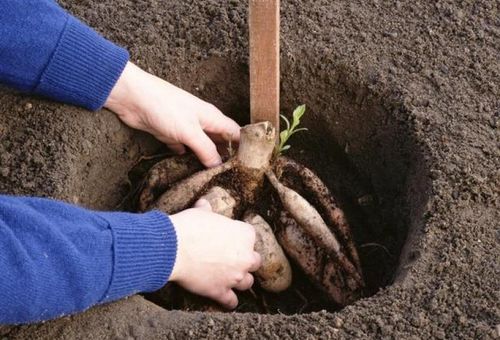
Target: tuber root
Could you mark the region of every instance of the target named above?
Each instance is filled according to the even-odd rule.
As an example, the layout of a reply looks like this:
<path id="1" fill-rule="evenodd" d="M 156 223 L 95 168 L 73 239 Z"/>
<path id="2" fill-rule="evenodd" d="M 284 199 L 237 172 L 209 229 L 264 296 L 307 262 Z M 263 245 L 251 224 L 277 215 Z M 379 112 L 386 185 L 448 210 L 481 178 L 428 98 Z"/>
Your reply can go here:
<path id="1" fill-rule="evenodd" d="M 188 154 L 190 155 L 175 156 L 164 159 L 153 166 L 148 172 L 141 185 L 138 207 L 138 211 L 144 211 L 148 209 L 158 196 L 165 192 L 172 184 L 189 176 L 203 169 L 202 165 L 198 160 L 194 154 Z"/>
<path id="2" fill-rule="evenodd" d="M 209 182 L 216 176 L 234 167 L 235 162 L 232 160 L 218 166 L 195 174 L 182 181 L 178 182 L 168 191 L 163 194 L 156 202 L 153 207 L 172 214 L 184 209 L 192 205 L 197 197 Z"/>
<path id="3" fill-rule="evenodd" d="M 255 251 L 260 254 L 262 261 L 262 267 L 255 273 L 257 280 L 262 288 L 268 291 L 276 293 L 284 291 L 291 285 L 292 279 L 292 273 L 290 265 L 270 226 L 260 215 L 253 213 L 247 212 L 242 220 L 254 226 L 256 233 Z"/>
<path id="4" fill-rule="evenodd" d="M 358 283 L 362 284 L 363 280 L 357 270 L 350 261 L 341 251 L 340 244 L 316 209 L 306 200 L 296 192 L 280 183 L 272 171 L 267 171 L 266 175 L 278 194 L 284 207 L 307 233 L 320 245 L 328 252 L 335 256 L 340 264 L 349 274 L 353 276 Z"/>
<path id="5" fill-rule="evenodd" d="M 200 199 L 206 199 L 210 204 L 212 211 L 218 214 L 225 216 L 229 218 L 234 218 L 234 213 L 237 206 L 237 202 L 235 198 L 225 189 L 219 186 L 215 186 L 208 190 Z"/>
<path id="6" fill-rule="evenodd" d="M 289 158 L 285 157 L 280 157 L 276 162 L 276 172 L 281 173 L 285 167 L 293 171 L 293 173 L 299 177 L 306 190 L 313 195 L 318 204 L 322 209 L 328 224 L 335 226 L 334 231 L 339 234 L 343 244 L 348 251 L 348 255 L 360 273 L 362 271 L 358 253 L 353 241 L 349 225 L 343 212 L 339 207 L 333 196 L 331 195 L 330 191 L 323 182 L 313 171 Z"/>
<path id="7" fill-rule="evenodd" d="M 291 267 L 281 247 L 277 241 L 271 228 L 267 222 L 258 214 L 247 212 L 242 220 L 254 226 L 256 233 L 255 251 L 260 254 L 262 261 L 262 267 L 255 273 L 257 280 L 262 288 L 268 291 L 277 293 L 286 289 L 290 286 L 292 278 Z M 233 218 L 237 202 L 226 189 L 217 186 L 212 188 L 204 195 L 199 198 L 205 199 L 210 203 L 213 212 L 223 215 L 229 218 Z"/>
<path id="8" fill-rule="evenodd" d="M 340 305 L 345 305 L 351 302 L 355 297 L 355 292 L 359 287 L 356 283 L 348 279 L 348 282 L 343 282 L 344 277 L 330 257 L 323 249 L 319 248 L 311 238 L 297 223 L 288 213 L 282 211 L 280 219 L 281 230 L 276 234 L 279 240 L 286 252 L 319 287 L 334 301 Z"/>

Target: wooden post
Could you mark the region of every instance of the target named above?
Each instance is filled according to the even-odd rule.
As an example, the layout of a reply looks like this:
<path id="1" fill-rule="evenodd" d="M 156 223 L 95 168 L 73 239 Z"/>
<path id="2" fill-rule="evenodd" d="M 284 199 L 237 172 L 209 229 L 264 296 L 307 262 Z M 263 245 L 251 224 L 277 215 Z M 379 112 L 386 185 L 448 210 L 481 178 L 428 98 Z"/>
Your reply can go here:
<path id="1" fill-rule="evenodd" d="M 279 14 L 280 0 L 249 0 L 250 67 L 250 99 L 251 123 L 255 123 L 263 121 L 269 121 L 273 124 L 277 131 L 279 131 L 279 98 L 280 86 L 279 53 L 280 49 L 279 44 L 279 33 L 280 21 Z"/>

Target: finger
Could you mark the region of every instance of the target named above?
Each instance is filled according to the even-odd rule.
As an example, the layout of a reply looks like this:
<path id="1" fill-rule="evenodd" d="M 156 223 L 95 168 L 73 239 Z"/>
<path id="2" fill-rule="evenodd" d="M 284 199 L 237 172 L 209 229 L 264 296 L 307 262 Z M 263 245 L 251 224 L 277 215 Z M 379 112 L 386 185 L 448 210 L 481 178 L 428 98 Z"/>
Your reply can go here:
<path id="1" fill-rule="evenodd" d="M 226 292 L 226 293 L 217 299 L 216 300 L 224 307 L 231 310 L 237 307 L 238 303 L 238 299 L 235 293 L 230 289 Z"/>
<path id="2" fill-rule="evenodd" d="M 232 119 L 226 116 L 217 108 L 213 105 L 207 103 L 207 107 L 206 111 L 199 114 L 199 118 L 202 129 L 208 133 L 213 134 L 219 135 L 227 140 L 230 139 L 233 141 L 239 141 L 240 135 L 240 126 Z"/>
<path id="3" fill-rule="evenodd" d="M 239 140 L 235 140 L 235 137 L 228 135 L 221 135 L 216 133 L 212 133 L 205 131 L 205 132 L 209 137 L 209 138 L 217 144 L 223 144 L 227 145 L 229 142 L 230 140 L 233 144 L 234 145 L 238 145 Z"/>
<path id="4" fill-rule="evenodd" d="M 201 130 L 199 126 L 191 132 L 187 134 L 185 140 L 182 142 L 192 149 L 192 150 L 203 164 L 207 167 L 213 167 L 221 164 L 222 160 L 213 141 Z"/>
<path id="5" fill-rule="evenodd" d="M 262 263 L 262 259 L 259 253 L 258 253 L 254 251 L 253 253 L 253 257 L 252 261 L 248 270 L 250 272 L 254 272 L 258 270 L 261 267 Z"/>
<path id="6" fill-rule="evenodd" d="M 252 286 L 254 282 L 254 278 L 252 274 L 248 273 L 246 273 L 246 275 L 244 277 L 234 288 L 239 290 L 242 291 L 246 290 L 252 287 Z"/>
<path id="7" fill-rule="evenodd" d="M 212 210 L 212 209 L 211 205 L 208 200 L 201 198 L 203 199 L 199 199 L 194 205 L 194 208 L 196 208 L 211 212 Z"/>
<path id="8" fill-rule="evenodd" d="M 185 146 L 179 143 L 174 143 L 176 144 L 167 144 L 167 147 L 173 151 L 175 153 L 181 155 L 185 153 L 186 151 Z"/>

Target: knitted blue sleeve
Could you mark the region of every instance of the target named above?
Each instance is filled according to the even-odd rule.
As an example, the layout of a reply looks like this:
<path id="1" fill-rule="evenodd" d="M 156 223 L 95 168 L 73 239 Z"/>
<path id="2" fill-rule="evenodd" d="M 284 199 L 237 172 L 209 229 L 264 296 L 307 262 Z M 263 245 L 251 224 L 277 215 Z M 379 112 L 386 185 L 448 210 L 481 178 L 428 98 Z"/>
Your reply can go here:
<path id="1" fill-rule="evenodd" d="M 91 110 L 96 110 L 102 107 L 124 68 L 129 58 L 128 52 L 105 39 L 93 30 L 66 12 L 52 0 L 0 0 L 0 83 L 17 89 L 21 91 L 41 95 L 59 101 L 84 107 Z"/>
<path id="2" fill-rule="evenodd" d="M 140 214 L 116 212 L 112 213 L 96 212 L 48 199 L 4 196 L 0 194 L 0 324 L 17 324 L 41 321 L 82 311 L 94 305 L 113 300 L 139 292 L 155 291 L 167 282 L 175 263 L 177 240 L 174 228 L 168 216 L 157 211 Z"/>

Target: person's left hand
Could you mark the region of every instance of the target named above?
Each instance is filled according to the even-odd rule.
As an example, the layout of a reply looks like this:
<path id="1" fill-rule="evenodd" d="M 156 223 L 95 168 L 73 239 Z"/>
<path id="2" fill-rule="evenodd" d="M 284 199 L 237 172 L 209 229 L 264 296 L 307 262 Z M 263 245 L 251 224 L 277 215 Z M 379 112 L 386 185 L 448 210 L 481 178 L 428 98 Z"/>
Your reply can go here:
<path id="1" fill-rule="evenodd" d="M 185 145 L 191 149 L 205 166 L 212 167 L 222 163 L 213 140 L 218 141 L 226 140 L 239 141 L 240 128 L 238 124 L 223 114 L 214 106 L 167 82 L 142 70 L 133 63 L 129 62 L 110 94 L 104 106 L 116 113 L 123 122 L 131 127 L 149 132 L 175 152 L 182 154 L 185 150 Z"/>

